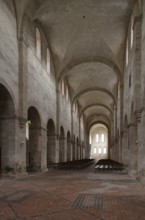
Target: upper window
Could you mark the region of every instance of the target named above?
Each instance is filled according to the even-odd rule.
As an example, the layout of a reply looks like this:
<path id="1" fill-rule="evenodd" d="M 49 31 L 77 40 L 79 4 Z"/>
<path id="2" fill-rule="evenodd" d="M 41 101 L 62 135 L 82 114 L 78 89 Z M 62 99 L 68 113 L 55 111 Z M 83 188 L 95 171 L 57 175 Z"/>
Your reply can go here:
<path id="1" fill-rule="evenodd" d="M 102 148 L 100 146 L 98 149 L 98 154 L 101 154 L 102 152 Z"/>
<path id="2" fill-rule="evenodd" d="M 105 146 L 103 149 L 103 154 L 107 154 L 107 148 Z"/>
<path id="3" fill-rule="evenodd" d="M 46 65 L 47 71 L 50 75 L 50 53 L 48 48 L 47 47 L 46 56 Z"/>
<path id="4" fill-rule="evenodd" d="M 128 64 L 128 40 L 127 38 L 126 47 L 126 67 Z"/>
<path id="5" fill-rule="evenodd" d="M 105 141 L 105 136 L 102 132 L 102 134 L 96 134 L 96 142 L 99 143 L 104 143 Z"/>
<path id="6" fill-rule="evenodd" d="M 131 18 L 131 30 L 130 34 L 131 32 L 130 37 L 130 46 L 132 49 L 133 43 L 134 34 L 133 25 L 133 15 Z"/>
<path id="7" fill-rule="evenodd" d="M 38 28 L 36 28 L 36 54 L 38 59 L 41 59 L 41 37 L 40 32 Z"/>
<path id="8" fill-rule="evenodd" d="M 94 152 L 96 155 L 97 151 L 97 148 L 95 146 L 93 154 Z"/>
<path id="9" fill-rule="evenodd" d="M 67 102 L 69 99 L 69 94 L 68 85 L 66 83 L 66 98 Z"/>
<path id="10" fill-rule="evenodd" d="M 64 80 L 62 79 L 60 83 L 60 88 L 62 95 L 65 95 L 65 89 Z"/>
<path id="11" fill-rule="evenodd" d="M 96 141 L 98 144 L 99 140 L 99 134 L 97 134 L 96 137 Z"/>
<path id="12" fill-rule="evenodd" d="M 105 135 L 103 134 L 101 134 L 101 142 L 104 143 L 105 139 Z"/>

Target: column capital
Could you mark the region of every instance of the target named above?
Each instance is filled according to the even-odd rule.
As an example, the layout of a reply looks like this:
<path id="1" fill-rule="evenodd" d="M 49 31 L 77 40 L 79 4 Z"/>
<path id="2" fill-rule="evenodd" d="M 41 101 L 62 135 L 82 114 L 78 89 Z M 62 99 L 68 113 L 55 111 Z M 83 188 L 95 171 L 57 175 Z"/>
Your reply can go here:
<path id="1" fill-rule="evenodd" d="M 20 117 L 18 118 L 19 122 L 19 125 L 21 129 L 23 129 L 27 121 L 27 119 Z"/>
<path id="2" fill-rule="evenodd" d="M 139 124 L 141 121 L 141 119 L 142 109 L 139 109 L 135 111 L 136 120 Z"/>
<path id="3" fill-rule="evenodd" d="M 127 127 L 128 128 L 132 127 L 136 127 L 136 124 L 134 123 L 129 123 Z"/>
<path id="4" fill-rule="evenodd" d="M 142 14 L 138 16 L 135 16 L 134 20 L 133 27 L 134 28 L 137 22 L 142 22 L 143 18 L 143 15 Z"/>

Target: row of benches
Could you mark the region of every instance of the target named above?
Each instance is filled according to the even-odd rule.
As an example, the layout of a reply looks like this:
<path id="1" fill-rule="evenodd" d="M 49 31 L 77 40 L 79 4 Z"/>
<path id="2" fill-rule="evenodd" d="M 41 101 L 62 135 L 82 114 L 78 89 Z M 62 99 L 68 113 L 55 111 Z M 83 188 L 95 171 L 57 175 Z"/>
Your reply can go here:
<path id="1" fill-rule="evenodd" d="M 69 162 L 55 163 L 50 165 L 49 167 L 56 169 L 66 169 L 64 170 L 68 169 L 70 170 L 71 169 L 81 169 L 86 167 L 90 165 L 96 161 L 93 159 L 81 159 L 83 160 L 67 161 Z"/>
<path id="2" fill-rule="evenodd" d="M 112 172 L 117 171 L 122 172 L 124 171 L 125 173 L 126 169 L 126 168 L 123 164 L 113 160 L 107 159 L 102 159 L 98 161 L 95 165 L 95 173 L 96 171 L 103 172 L 109 172 L 114 171 Z"/>

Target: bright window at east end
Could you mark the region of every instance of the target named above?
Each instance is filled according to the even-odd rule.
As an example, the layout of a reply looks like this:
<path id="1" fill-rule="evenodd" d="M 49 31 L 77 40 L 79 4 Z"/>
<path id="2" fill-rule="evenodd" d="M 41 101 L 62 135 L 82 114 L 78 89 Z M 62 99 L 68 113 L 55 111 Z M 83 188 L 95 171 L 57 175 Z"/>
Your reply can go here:
<path id="1" fill-rule="evenodd" d="M 96 141 L 98 144 L 99 140 L 99 134 L 96 134 Z"/>
<path id="2" fill-rule="evenodd" d="M 100 155 L 102 153 L 102 149 L 103 148 L 99 147 L 98 152 Z"/>
<path id="3" fill-rule="evenodd" d="M 104 143 L 105 139 L 105 135 L 103 134 L 101 134 L 101 142 Z"/>
<path id="4" fill-rule="evenodd" d="M 95 146 L 94 151 L 95 155 L 97 152 L 97 148 Z"/>
<path id="5" fill-rule="evenodd" d="M 103 152 L 105 154 L 107 154 L 107 150 L 106 147 L 104 147 Z"/>

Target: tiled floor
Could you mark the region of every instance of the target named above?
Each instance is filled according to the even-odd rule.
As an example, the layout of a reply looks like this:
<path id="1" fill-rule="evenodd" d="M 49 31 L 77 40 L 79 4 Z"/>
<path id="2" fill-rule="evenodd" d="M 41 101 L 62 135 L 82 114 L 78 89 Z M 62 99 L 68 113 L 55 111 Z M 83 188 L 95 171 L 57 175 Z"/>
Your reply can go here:
<path id="1" fill-rule="evenodd" d="M 66 171 L 50 170 L 46 173 L 40 174 L 32 174 L 22 178 L 12 179 L 0 179 L 0 220 L 145 220 L 145 187 L 135 180 L 124 174 L 100 174 L 94 173 L 94 168 L 93 165 L 90 167 L 80 171 Z"/>

